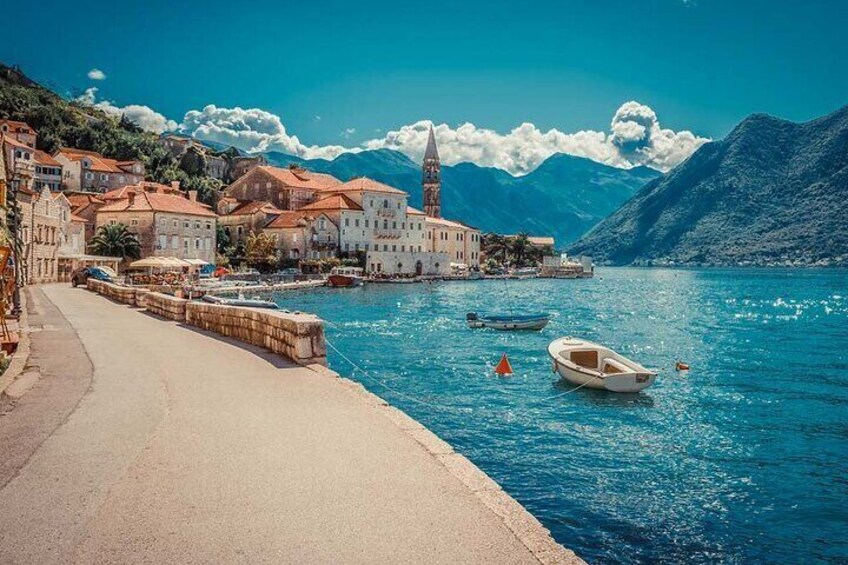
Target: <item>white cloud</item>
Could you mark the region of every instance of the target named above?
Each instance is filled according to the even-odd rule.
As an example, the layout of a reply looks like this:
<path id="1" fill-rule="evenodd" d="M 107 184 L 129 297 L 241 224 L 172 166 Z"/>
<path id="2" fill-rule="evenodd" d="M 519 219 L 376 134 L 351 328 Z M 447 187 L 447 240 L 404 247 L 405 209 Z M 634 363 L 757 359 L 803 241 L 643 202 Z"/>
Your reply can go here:
<path id="1" fill-rule="evenodd" d="M 621 105 L 612 117 L 609 132 L 586 130 L 568 133 L 553 129 L 543 131 L 531 123 L 524 123 L 504 134 L 468 123 L 453 128 L 445 124 L 434 125 L 441 161 L 449 165 L 463 161 L 503 169 L 515 175 L 527 174 L 556 152 L 587 158 L 613 167 L 626 168 L 644 165 L 666 172 L 682 162 L 709 139 L 698 136 L 689 131 L 677 131 L 662 128 L 654 110 L 633 100 Z M 294 135 L 289 134 L 279 116 L 257 108 L 224 108 L 213 105 L 187 112 L 180 125 L 146 106 L 132 105 L 120 107 L 107 100 L 96 101 L 98 88 L 90 87 L 77 100 L 114 115 L 123 115 L 147 131 L 158 133 L 176 130 L 206 140 L 232 145 L 251 153 L 276 151 L 308 159 L 317 158 L 332 159 L 343 153 L 383 148 L 400 151 L 414 160 L 420 160 L 424 153 L 431 121 L 422 120 L 382 134 L 380 129 L 374 131 L 382 137 L 370 139 L 358 147 L 305 145 Z M 339 135 L 347 140 L 357 132 L 356 128 L 347 128 Z"/>
<path id="2" fill-rule="evenodd" d="M 609 133 L 589 130 L 567 133 L 554 129 L 543 131 L 530 123 L 523 123 L 505 135 L 467 122 L 454 129 L 445 124 L 435 125 L 435 132 L 442 162 L 448 164 L 470 161 L 482 166 L 496 167 L 517 175 L 528 174 L 552 154 L 561 153 L 584 157 L 615 167 L 628 168 L 639 165 L 646 165 L 665 172 L 684 160 L 707 140 L 686 131 L 677 132 L 661 128 L 654 110 L 633 100 L 622 105 L 613 117 Z M 398 150 L 417 160 L 423 156 L 431 121 L 420 121 L 387 133 L 384 137 L 364 142 L 367 149 L 387 148 Z"/>
<path id="3" fill-rule="evenodd" d="M 169 119 L 147 106 L 133 104 L 122 107 L 115 106 L 113 102 L 106 100 L 96 101 L 97 87 L 90 87 L 76 100 L 82 103 L 97 108 L 109 114 L 117 116 L 124 116 L 144 130 L 159 134 L 177 129 L 177 122 Z"/>
<path id="4" fill-rule="evenodd" d="M 93 68 L 87 72 L 88 79 L 101 81 L 106 79 L 106 75 L 103 71 L 96 68 Z"/>
<path id="5" fill-rule="evenodd" d="M 344 152 L 358 152 L 362 149 L 331 145 L 327 146 L 305 146 L 297 137 L 288 134 L 279 116 L 257 108 L 243 109 L 239 107 L 231 108 L 220 108 L 214 105 L 208 105 L 201 110 L 192 110 L 186 113 L 180 126 L 180 131 L 198 138 L 236 146 L 249 152 L 258 152 L 277 151 L 309 159 L 314 158 L 332 159 Z"/>

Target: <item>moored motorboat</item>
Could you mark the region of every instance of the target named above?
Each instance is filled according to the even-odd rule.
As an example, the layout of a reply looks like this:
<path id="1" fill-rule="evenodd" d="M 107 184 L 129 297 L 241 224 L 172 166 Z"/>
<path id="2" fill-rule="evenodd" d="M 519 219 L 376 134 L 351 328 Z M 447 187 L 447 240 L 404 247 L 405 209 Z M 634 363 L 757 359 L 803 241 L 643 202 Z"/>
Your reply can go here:
<path id="1" fill-rule="evenodd" d="M 279 307 L 275 302 L 258 299 L 247 299 L 240 295 L 238 298 L 227 298 L 206 294 L 201 298 L 205 301 L 210 303 L 228 306 L 235 306 L 259 308 L 274 309 L 278 309 Z"/>
<path id="2" fill-rule="evenodd" d="M 656 378 L 656 373 L 602 345 L 572 337 L 564 337 L 551 342 L 547 349 L 552 361 L 553 371 L 559 374 L 561 378 L 577 386 L 610 391 L 630 393 L 638 392 L 652 385 Z"/>
<path id="3" fill-rule="evenodd" d="M 539 313 L 520 315 L 488 315 L 472 312 L 467 314 L 466 318 L 468 326 L 472 328 L 489 328 L 497 330 L 542 330 L 548 323 L 550 318 L 549 314 Z"/>
<path id="4" fill-rule="evenodd" d="M 340 288 L 353 287 L 361 286 L 363 282 L 362 274 L 364 269 L 357 267 L 337 267 L 332 269 L 328 277 L 328 286 Z"/>

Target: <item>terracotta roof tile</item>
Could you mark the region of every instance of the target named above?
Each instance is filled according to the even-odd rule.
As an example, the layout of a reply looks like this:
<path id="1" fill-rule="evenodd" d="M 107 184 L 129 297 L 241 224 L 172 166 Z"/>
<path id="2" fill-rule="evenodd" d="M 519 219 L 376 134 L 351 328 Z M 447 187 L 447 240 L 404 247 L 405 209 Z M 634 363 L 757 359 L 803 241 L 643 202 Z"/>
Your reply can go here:
<path id="1" fill-rule="evenodd" d="M 141 211 L 151 211 L 210 217 L 218 217 L 208 207 L 180 196 L 153 192 L 141 192 L 136 194 L 131 205 L 129 197 L 114 200 L 99 209 L 97 213 Z"/>
<path id="2" fill-rule="evenodd" d="M 362 211 L 363 209 L 360 205 L 345 194 L 334 194 L 300 208 L 301 211 L 357 210 Z"/>
<path id="3" fill-rule="evenodd" d="M 340 185 L 342 182 L 331 175 L 322 173 L 317 173 L 303 169 L 297 169 L 281 168 L 269 166 L 260 166 L 253 169 L 262 171 L 281 181 L 287 186 L 298 188 L 307 188 L 317 190 L 325 190 Z"/>
<path id="4" fill-rule="evenodd" d="M 271 203 L 266 201 L 243 201 L 238 204 L 239 205 L 226 215 L 231 216 L 251 215 L 259 211 L 269 214 L 277 214 L 283 212 Z"/>
<path id="5" fill-rule="evenodd" d="M 349 181 L 333 188 L 328 191 L 333 192 L 361 192 L 363 191 L 406 195 L 406 192 L 366 177 L 361 177 Z"/>
<path id="6" fill-rule="evenodd" d="M 283 211 L 277 216 L 265 225 L 265 229 L 280 229 L 301 227 L 303 225 L 303 221 L 310 216 L 307 214 L 300 211 Z"/>
<path id="7" fill-rule="evenodd" d="M 36 150 L 34 158 L 35 162 L 41 165 L 52 167 L 61 167 L 62 165 L 52 157 L 48 154 L 40 150 Z"/>
<path id="8" fill-rule="evenodd" d="M 410 206 L 407 206 L 407 215 L 410 216 L 408 215 L 424 216 L 425 214 L 426 213 L 422 211 L 414 208 Z"/>

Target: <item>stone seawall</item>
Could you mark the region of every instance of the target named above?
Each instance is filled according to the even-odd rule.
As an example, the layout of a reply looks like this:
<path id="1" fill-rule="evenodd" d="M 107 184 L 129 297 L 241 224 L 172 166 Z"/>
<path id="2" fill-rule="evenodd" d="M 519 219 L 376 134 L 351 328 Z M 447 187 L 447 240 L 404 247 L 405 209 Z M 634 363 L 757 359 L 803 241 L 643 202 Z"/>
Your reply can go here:
<path id="1" fill-rule="evenodd" d="M 268 349 L 299 364 L 306 365 L 317 364 L 326 365 L 326 348 L 322 321 L 314 315 L 289 313 L 271 310 L 219 305 L 192 301 L 142 288 L 121 286 L 111 283 L 89 279 L 86 287 L 97 293 L 129 305 L 141 307 L 154 314 Z"/>
<path id="2" fill-rule="evenodd" d="M 326 348 L 322 320 L 314 315 L 289 313 L 275 310 L 229 306 L 197 302 L 190 302 L 186 307 L 186 323 L 255 345 L 263 347 L 303 365 L 317 364 L 326 365 Z"/>
<path id="3" fill-rule="evenodd" d="M 167 294 L 155 292 L 149 292 L 144 296 L 145 309 L 154 314 L 170 319 L 181 322 L 186 322 L 186 306 L 189 300 L 178 298 Z"/>

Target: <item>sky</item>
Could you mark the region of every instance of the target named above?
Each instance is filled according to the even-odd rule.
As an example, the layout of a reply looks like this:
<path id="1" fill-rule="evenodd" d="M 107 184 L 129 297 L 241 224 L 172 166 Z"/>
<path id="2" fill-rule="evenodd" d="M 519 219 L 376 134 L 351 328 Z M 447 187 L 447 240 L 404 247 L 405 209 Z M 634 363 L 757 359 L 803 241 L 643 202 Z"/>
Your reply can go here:
<path id="1" fill-rule="evenodd" d="M 389 147 L 420 158 L 430 123 L 434 122 L 443 162 L 471 161 L 524 175 L 557 150 L 624 167 L 643 164 L 667 171 L 708 140 L 722 138 L 746 115 L 760 111 L 796 121 L 810 120 L 848 103 L 847 1 L 610 0 L 510 2 L 496 0 L 345 1 L 192 2 L 128 2 L 35 0 L 6 6 L 3 16 L 14 20 L 0 46 L 0 62 L 19 65 L 31 77 L 62 93 L 128 116 L 152 131 L 177 131 L 251 150 L 275 150 L 311 158 L 331 158 L 344 151 Z"/>

